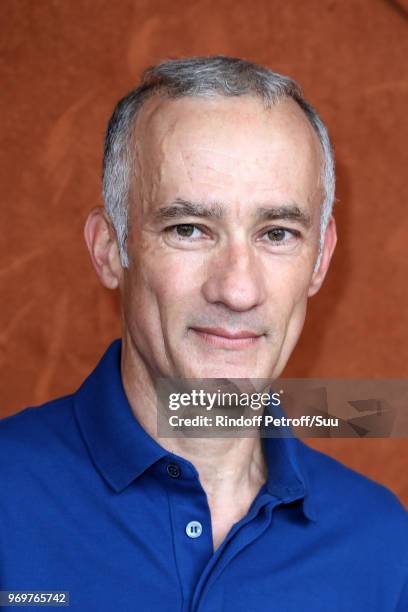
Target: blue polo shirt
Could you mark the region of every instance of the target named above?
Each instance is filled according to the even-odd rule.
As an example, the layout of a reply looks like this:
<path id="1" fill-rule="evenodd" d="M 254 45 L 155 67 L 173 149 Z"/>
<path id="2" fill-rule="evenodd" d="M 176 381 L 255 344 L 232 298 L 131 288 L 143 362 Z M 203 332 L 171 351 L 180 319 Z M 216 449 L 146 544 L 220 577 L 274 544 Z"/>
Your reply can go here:
<path id="1" fill-rule="evenodd" d="M 209 507 L 194 464 L 166 451 L 146 433 L 133 416 L 120 379 L 120 341 L 115 341 L 76 393 L 25 411 L 0 421 L 0 591 L 69 591 L 71 611 L 94 612 L 301 612 L 408 612 L 408 521 L 406 512 L 392 492 L 293 438 L 264 438 L 269 475 L 245 517 L 235 524 L 214 554 Z"/>

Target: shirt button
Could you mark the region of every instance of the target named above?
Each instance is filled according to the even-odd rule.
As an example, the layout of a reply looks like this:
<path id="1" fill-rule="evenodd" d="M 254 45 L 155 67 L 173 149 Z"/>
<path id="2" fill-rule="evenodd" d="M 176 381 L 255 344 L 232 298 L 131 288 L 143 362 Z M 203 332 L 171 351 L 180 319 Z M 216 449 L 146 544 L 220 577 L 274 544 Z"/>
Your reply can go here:
<path id="1" fill-rule="evenodd" d="M 169 476 L 173 478 L 177 478 L 180 476 L 181 472 L 181 471 L 178 465 L 174 463 L 172 463 L 167 465 L 167 472 Z"/>
<path id="2" fill-rule="evenodd" d="M 200 522 L 196 521 L 190 521 L 186 526 L 186 534 L 191 538 L 196 538 L 200 536 L 202 532 L 202 525 Z"/>

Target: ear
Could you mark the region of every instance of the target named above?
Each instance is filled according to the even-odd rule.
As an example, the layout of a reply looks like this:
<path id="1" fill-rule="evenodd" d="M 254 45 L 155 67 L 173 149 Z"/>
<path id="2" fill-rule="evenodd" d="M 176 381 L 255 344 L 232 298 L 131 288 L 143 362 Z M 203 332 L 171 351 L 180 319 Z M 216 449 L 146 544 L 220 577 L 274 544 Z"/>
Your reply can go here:
<path id="1" fill-rule="evenodd" d="M 319 266 L 313 273 L 307 296 L 312 296 L 318 292 L 323 282 L 329 267 L 330 262 L 337 242 L 337 236 L 335 220 L 333 216 L 331 216 L 328 222 L 324 237 L 324 241 L 322 253 Z"/>
<path id="2" fill-rule="evenodd" d="M 84 236 L 91 257 L 92 263 L 101 282 L 104 286 L 110 289 L 114 289 L 118 287 L 122 278 L 123 270 L 121 265 L 119 251 L 115 231 L 103 207 L 96 207 L 89 214 L 84 227 Z"/>

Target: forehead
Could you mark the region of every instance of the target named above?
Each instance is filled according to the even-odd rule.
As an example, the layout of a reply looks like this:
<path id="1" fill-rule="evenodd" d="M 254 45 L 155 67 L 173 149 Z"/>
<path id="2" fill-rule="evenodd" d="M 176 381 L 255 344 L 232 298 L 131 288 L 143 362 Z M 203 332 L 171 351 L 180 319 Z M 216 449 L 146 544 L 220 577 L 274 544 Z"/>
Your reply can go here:
<path id="1" fill-rule="evenodd" d="M 248 96 L 230 98 L 222 97 L 208 98 L 188 97 L 176 99 L 167 99 L 155 96 L 148 100 L 137 118 L 135 129 L 135 143 L 138 172 L 142 174 L 145 187 L 150 185 L 153 200 L 171 197 L 196 197 L 198 191 L 201 198 L 225 198 L 227 194 L 230 199 L 250 199 L 287 198 L 310 201 L 320 189 L 321 167 L 321 148 L 316 134 L 300 107 L 292 99 L 284 99 L 266 110 L 261 99 Z"/>

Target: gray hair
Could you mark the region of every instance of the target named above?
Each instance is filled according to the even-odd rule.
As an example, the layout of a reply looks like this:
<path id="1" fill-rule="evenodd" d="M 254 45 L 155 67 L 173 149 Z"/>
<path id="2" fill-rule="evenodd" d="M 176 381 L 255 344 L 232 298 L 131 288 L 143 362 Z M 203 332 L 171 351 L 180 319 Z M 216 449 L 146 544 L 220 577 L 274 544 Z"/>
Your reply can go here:
<path id="1" fill-rule="evenodd" d="M 297 82 L 260 65 L 237 58 L 221 56 L 208 56 L 183 59 L 167 60 L 147 69 L 143 74 L 141 84 L 117 103 L 108 125 L 105 139 L 103 169 L 103 195 L 106 209 L 116 231 L 122 266 L 127 268 L 129 264 L 126 245 L 128 226 L 128 198 L 132 166 L 131 136 L 137 114 L 147 99 L 157 93 L 169 98 L 231 96 L 255 95 L 262 99 L 267 109 L 285 97 L 295 100 L 307 117 L 318 136 L 323 153 L 322 176 L 324 195 L 321 211 L 320 236 L 320 244 L 315 270 L 318 266 L 321 258 L 324 235 L 332 211 L 335 194 L 335 169 L 334 156 L 327 129 L 316 111 L 304 98 L 300 87 Z"/>

